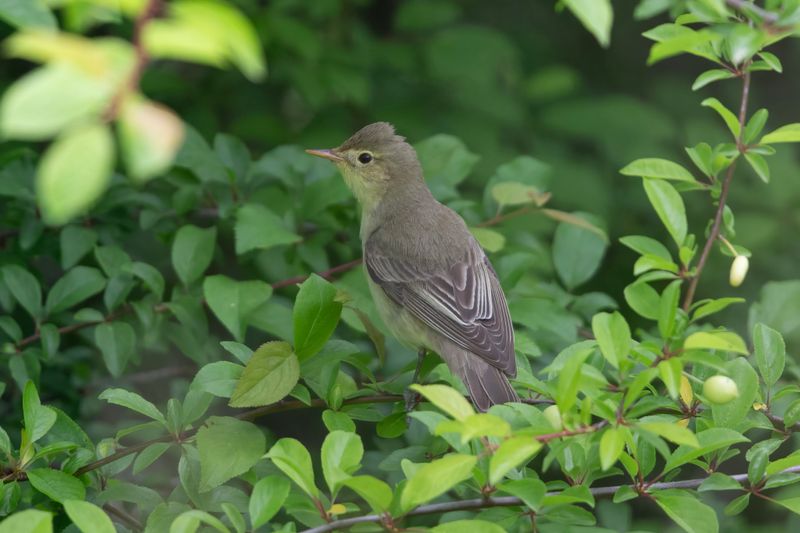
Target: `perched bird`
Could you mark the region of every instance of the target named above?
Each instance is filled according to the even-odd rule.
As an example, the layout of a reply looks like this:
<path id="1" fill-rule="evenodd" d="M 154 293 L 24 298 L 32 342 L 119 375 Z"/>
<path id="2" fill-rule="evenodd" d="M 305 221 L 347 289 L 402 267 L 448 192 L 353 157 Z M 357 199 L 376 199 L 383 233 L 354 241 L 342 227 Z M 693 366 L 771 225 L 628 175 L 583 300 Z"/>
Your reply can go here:
<path id="1" fill-rule="evenodd" d="M 322 150 L 306 150 L 310 154 L 330 160 L 337 166 L 362 207 L 360 234 L 369 287 L 379 313 L 389 329 L 402 342 L 418 350 L 419 358 L 415 380 L 427 349 L 438 353 L 465 385 L 475 406 L 483 412 L 494 404 L 517 401 L 518 397 L 507 378 L 516 376 L 513 329 L 506 300 L 496 274 L 485 254 L 459 215 L 435 199 L 424 181 L 422 169 L 414 149 L 388 123 L 380 122 L 365 126 L 337 148 Z"/>

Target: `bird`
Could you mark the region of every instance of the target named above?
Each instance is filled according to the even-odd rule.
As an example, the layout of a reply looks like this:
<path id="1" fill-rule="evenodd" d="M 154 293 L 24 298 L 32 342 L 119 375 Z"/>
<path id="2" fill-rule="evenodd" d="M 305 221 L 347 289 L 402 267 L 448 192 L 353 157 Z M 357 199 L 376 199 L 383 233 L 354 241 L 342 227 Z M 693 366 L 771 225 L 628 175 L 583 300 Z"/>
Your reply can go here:
<path id="1" fill-rule="evenodd" d="M 364 126 L 337 148 L 305 150 L 310 154 L 333 162 L 361 206 L 360 238 L 368 285 L 379 314 L 392 334 L 404 344 L 416 350 L 419 358 L 412 382 L 417 380 L 427 350 L 437 353 L 468 390 L 470 400 L 479 411 L 485 412 L 493 405 L 520 400 L 508 379 L 516 376 L 514 333 L 506 299 L 497 275 L 484 251 L 458 214 L 435 199 L 424 179 L 422 168 L 414 148 L 385 121 Z"/>

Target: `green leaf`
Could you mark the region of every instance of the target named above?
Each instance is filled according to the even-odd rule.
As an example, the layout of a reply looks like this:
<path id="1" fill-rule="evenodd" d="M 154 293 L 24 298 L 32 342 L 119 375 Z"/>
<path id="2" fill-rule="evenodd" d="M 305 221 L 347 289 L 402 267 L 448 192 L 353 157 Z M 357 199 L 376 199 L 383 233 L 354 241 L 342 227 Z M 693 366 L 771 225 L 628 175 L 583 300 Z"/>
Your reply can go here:
<path id="1" fill-rule="evenodd" d="M 216 227 L 202 229 L 192 225 L 185 225 L 178 230 L 172 245 L 171 254 L 173 267 L 184 285 L 188 285 L 198 279 L 209 266 L 213 257 L 216 238 Z"/>
<path id="2" fill-rule="evenodd" d="M 222 341 L 220 344 L 223 348 L 239 360 L 241 363 L 246 364 L 252 356 L 253 350 L 243 344 L 231 341 Z"/>
<path id="3" fill-rule="evenodd" d="M 680 359 L 672 358 L 666 360 L 662 360 L 657 366 L 661 380 L 666 385 L 669 394 L 671 398 L 676 399 L 679 397 L 680 390 L 682 367 L 682 363 Z"/>
<path id="4" fill-rule="evenodd" d="M 748 122 L 743 133 L 742 142 L 747 145 L 748 145 L 755 141 L 758 136 L 761 132 L 768 118 L 768 111 L 765 109 L 760 109 L 755 112 Z"/>
<path id="5" fill-rule="evenodd" d="M 277 246 L 295 243 L 300 241 L 301 237 L 293 232 L 286 229 L 286 225 L 280 217 L 263 205 L 250 203 L 245 205 L 238 209 L 236 217 L 235 234 L 235 245 L 236 253 L 240 255 L 255 249 L 267 249 Z"/>
<path id="6" fill-rule="evenodd" d="M 645 423 L 640 423 L 637 427 L 656 434 L 678 445 L 686 445 L 692 447 L 699 447 L 700 445 L 695 435 L 691 430 L 671 422 L 649 422 Z"/>
<path id="7" fill-rule="evenodd" d="M 161 442 L 152 444 L 143 450 L 137 455 L 133 465 L 132 472 L 135 475 L 144 470 L 163 455 L 171 447 L 171 443 Z"/>
<path id="8" fill-rule="evenodd" d="M 352 490 L 368 503 L 375 513 L 380 513 L 386 512 L 390 507 L 393 497 L 392 490 L 387 483 L 372 476 L 363 475 L 346 478 L 342 484 Z"/>
<path id="9" fill-rule="evenodd" d="M 256 426 L 249 422 L 230 417 L 215 417 L 208 418 L 205 425 L 198 430 L 197 437 L 197 445 L 200 461 L 200 491 L 204 492 L 212 489 L 232 478 L 243 474 L 257 463 L 266 452 L 266 440 L 261 430 Z"/>
<path id="10" fill-rule="evenodd" d="M 51 409 L 41 405 L 40 399 L 36 387 L 32 381 L 27 381 L 23 391 L 23 418 L 28 438 L 31 442 L 35 442 L 47 434 L 56 422 L 57 416 L 55 412 Z"/>
<path id="11" fill-rule="evenodd" d="M 757 374 L 746 358 L 737 358 L 727 363 L 726 368 L 729 377 L 736 383 L 739 393 L 738 397 L 722 405 L 712 404 L 713 419 L 717 427 L 737 428 L 742 426 L 756 399 L 759 387 Z"/>
<path id="12" fill-rule="evenodd" d="M 759 323 L 754 327 L 753 334 L 753 338 L 756 360 L 759 371 L 767 386 L 770 387 L 776 383 L 783 373 L 785 365 L 785 360 L 786 348 L 783 338 L 779 332 L 763 324 Z"/>
<path id="13" fill-rule="evenodd" d="M 791 123 L 793 124 L 784 125 L 762 137 L 760 141 L 761 144 L 771 144 L 793 142 L 800 142 L 800 123 Z"/>
<path id="14" fill-rule="evenodd" d="M 649 284 L 642 282 L 635 282 L 624 288 L 624 297 L 629 306 L 638 314 L 646 318 L 653 320 L 657 320 L 660 315 L 660 297 L 656 290 L 652 288 Z"/>
<path id="15" fill-rule="evenodd" d="M 20 28 L 41 28 L 52 30 L 57 29 L 57 20 L 45 3 L 40 0 L 9 0 L 0 4 L 0 17 L 11 25 Z"/>
<path id="16" fill-rule="evenodd" d="M 33 509 L 27 509 L 13 514 L 4 519 L 0 524 L 0 533 L 53 533 L 52 521 L 53 514 L 49 512 Z"/>
<path id="17" fill-rule="evenodd" d="M 243 373 L 244 367 L 238 364 L 226 361 L 217 361 L 217 362 L 206 364 L 199 370 L 192 381 L 191 389 L 206 392 L 215 396 L 225 398 L 231 398 L 237 383 Z"/>
<path id="18" fill-rule="evenodd" d="M 750 494 L 749 493 L 738 496 L 734 499 L 724 508 L 723 513 L 727 516 L 734 516 L 742 512 L 748 506 L 750 498 Z"/>
<path id="19" fill-rule="evenodd" d="M 699 448 L 694 446 L 684 445 L 679 446 L 668 459 L 663 469 L 665 473 L 671 471 L 680 466 L 716 450 L 724 448 L 739 443 L 750 441 L 741 434 L 733 430 L 724 428 L 711 428 L 700 432 L 695 435 L 700 446 Z"/>
<path id="20" fill-rule="evenodd" d="M 328 430 L 330 432 L 338 430 L 356 433 L 356 428 L 355 424 L 350 416 L 344 412 L 327 409 L 322 414 L 322 419 L 325 426 Z M 393 417 L 396 415 L 401 415 L 403 419 L 405 418 L 405 413 L 397 413 L 394 415 L 390 415 L 387 418 Z M 381 433 L 380 424 L 379 422 L 377 429 L 379 436 Z M 405 419 L 403 421 L 403 425 L 401 435 L 405 429 Z M 382 422 L 387 419 L 383 418 Z"/>
<path id="21" fill-rule="evenodd" d="M 719 472 L 714 472 L 707 478 L 703 482 L 698 488 L 698 492 L 711 491 L 744 490 L 740 483 L 730 476 Z"/>
<path id="22" fill-rule="evenodd" d="M 229 62 L 237 66 L 250 81 L 260 81 L 267 73 L 261 45 L 258 36 L 250 22 L 240 11 L 225 3 L 207 1 L 182 3 L 171 6 L 172 17 L 168 20 L 156 20 L 144 35 L 148 53 L 158 57 L 205 62 L 217 66 Z M 202 46 L 197 42 L 202 40 Z"/>
<path id="23" fill-rule="evenodd" d="M 610 40 L 610 35 L 613 22 L 613 9 L 610 0 L 564 0 L 564 3 L 567 7 L 580 21 L 587 30 L 592 33 L 600 44 L 604 47 L 608 47 Z"/>
<path id="24" fill-rule="evenodd" d="M 530 435 L 521 435 L 519 436 L 513 436 L 503 441 L 491 457 L 489 469 L 489 482 L 493 485 L 497 485 L 508 472 L 522 464 L 526 464 L 542 447 L 542 443 L 538 441 Z"/>
<path id="25" fill-rule="evenodd" d="M 663 244 L 656 240 L 649 237 L 634 235 L 632 236 L 627 236 L 619 239 L 622 244 L 642 255 L 651 255 L 656 256 L 670 262 L 672 261 L 672 257 L 668 249 Z"/>
<path id="26" fill-rule="evenodd" d="M 800 514 L 800 497 L 791 497 L 778 500 L 772 500 L 775 502 L 796 514 Z"/>
<path id="27" fill-rule="evenodd" d="M 643 159 L 637 159 L 619 171 L 622 175 L 635 176 L 646 178 L 664 179 L 668 180 L 692 182 L 696 181 L 690 172 L 682 166 L 669 160 L 657 158 L 647 158 Z"/>
<path id="28" fill-rule="evenodd" d="M 107 368 L 113 377 L 120 377 L 123 373 L 136 348 L 136 334 L 131 325 L 125 322 L 115 321 L 116 322 L 99 324 L 95 329 L 94 335 L 96 345 L 100 350 Z"/>
<path id="29" fill-rule="evenodd" d="M 738 334 L 728 331 L 704 331 L 693 333 L 686 338 L 683 346 L 684 350 L 701 349 L 719 350 L 732 352 L 744 355 L 749 355 L 745 342 Z"/>
<path id="30" fill-rule="evenodd" d="M 739 139 L 741 131 L 741 127 L 738 118 L 719 101 L 715 98 L 709 98 L 702 101 L 701 105 L 712 108 L 714 110 L 721 116 L 735 139 Z"/>
<path id="31" fill-rule="evenodd" d="M 107 188 L 114 163 L 114 153 L 113 140 L 108 126 L 100 124 L 91 124 L 67 132 L 56 140 L 47 150 L 42 157 L 37 178 L 37 197 L 43 218 L 48 224 L 59 225 L 86 211 L 102 194 Z"/>
<path id="32" fill-rule="evenodd" d="M 215 529 L 221 533 L 230 533 L 230 530 L 217 518 L 207 512 L 195 509 L 183 512 L 178 517 L 174 519 L 169 529 L 169 533 L 195 533 L 198 529 L 201 523 L 205 524 Z"/>
<path id="33" fill-rule="evenodd" d="M 762 51 L 758 53 L 758 56 L 773 70 L 779 73 L 783 73 L 783 68 L 781 63 L 778 57 L 771 53 Z"/>
<path id="34" fill-rule="evenodd" d="M 722 298 L 709 301 L 698 306 L 694 312 L 692 319 L 695 321 L 711 315 L 720 311 L 732 304 L 745 302 L 746 300 L 742 298 L 729 297 L 727 298 Z"/>
<path id="35" fill-rule="evenodd" d="M 680 296 L 681 280 L 676 280 L 667 285 L 660 298 L 659 305 L 659 310 L 657 319 L 659 331 L 664 339 L 668 339 L 675 333 L 676 317 Z"/>
<path id="36" fill-rule="evenodd" d="M 466 531 L 473 533 L 505 533 L 505 529 L 494 523 L 483 520 L 473 519 L 462 519 L 460 520 L 455 520 L 442 523 L 430 529 L 431 533 L 462 533 Z"/>
<path id="37" fill-rule="evenodd" d="M 613 367 L 618 368 L 621 361 L 624 361 L 628 356 L 630 352 L 632 339 L 630 329 L 624 318 L 620 313 L 615 311 L 614 313 L 598 313 L 592 319 L 592 330 L 600 348 L 602 354 L 605 358 Z"/>
<path id="38" fill-rule="evenodd" d="M 290 491 L 290 483 L 286 478 L 276 475 L 271 475 L 261 479 L 254 485 L 248 506 L 252 529 L 256 529 L 269 522 L 282 507 Z"/>
<path id="39" fill-rule="evenodd" d="M 455 186 L 465 179 L 480 158 L 469 151 L 462 141 L 454 136 L 443 134 L 437 134 L 414 145 L 424 172 L 425 178 L 434 195 L 440 200 L 456 197 Z"/>
<path id="40" fill-rule="evenodd" d="M 692 91 L 696 91 L 714 82 L 731 78 L 735 75 L 731 71 L 723 69 L 712 69 L 702 73 L 696 78 L 691 87 Z"/>
<path id="41" fill-rule="evenodd" d="M 17 301 L 31 316 L 35 321 L 41 318 L 42 299 L 41 288 L 38 279 L 31 273 L 27 270 L 17 265 L 6 265 L 0 271 L 0 277 L 4 281 L 5 285 Z"/>
<path id="42" fill-rule="evenodd" d="M 183 122 L 176 114 L 164 106 L 135 97 L 129 97 L 122 104 L 117 121 L 121 152 L 130 176 L 136 180 L 143 181 L 163 173 L 169 169 L 183 141 L 184 133 Z"/>
<path id="43" fill-rule="evenodd" d="M 647 62 L 648 66 L 664 59 L 685 53 L 689 53 L 714 60 L 710 45 L 719 38 L 714 32 L 703 30 L 695 31 L 685 26 L 663 24 L 643 34 L 647 37 L 658 41 L 651 48 Z"/>
<path id="44" fill-rule="evenodd" d="M 72 65 L 61 63 L 53 63 L 38 69 L 22 77 L 6 91 L 0 104 L 0 129 L 5 137 L 28 140 L 44 140 L 50 138 L 69 127 L 92 117 L 96 117 L 107 107 L 113 92 L 113 86 L 106 80 L 95 78 Z"/>
<path id="45" fill-rule="evenodd" d="M 522 205 L 535 202 L 539 191 L 536 187 L 516 181 L 502 181 L 491 187 L 491 195 L 497 203 L 499 207 Z"/>
<path id="46" fill-rule="evenodd" d="M 50 290 L 46 299 L 46 311 L 49 316 L 68 309 L 101 292 L 106 284 L 106 279 L 98 269 L 84 266 L 76 266 L 59 279 Z"/>
<path id="47" fill-rule="evenodd" d="M 661 180 L 650 180 L 646 179 L 642 181 L 649 200 L 659 217 L 678 246 L 682 245 L 686 237 L 687 231 L 687 223 L 685 207 L 682 199 L 680 195 L 672 185 L 665 181 Z"/>
<path id="48" fill-rule="evenodd" d="M 744 156 L 750 166 L 760 179 L 765 183 L 769 183 L 770 179 L 770 172 L 768 164 L 764 157 L 754 152 L 746 152 Z"/>
<path id="49" fill-rule="evenodd" d="M 591 278 L 597 270 L 604 254 L 607 244 L 606 240 L 596 233 L 586 228 L 561 221 L 556 229 L 552 248 L 553 262 L 557 273 L 568 289 L 573 289 Z M 574 213 L 575 217 L 596 225 L 597 219 L 588 214 L 580 213 Z"/>
<path id="50" fill-rule="evenodd" d="M 352 432 L 336 430 L 329 433 L 322 444 L 321 457 L 322 471 L 332 495 L 335 496 L 342 485 L 359 467 L 364 451 L 360 436 Z"/>
<path id="51" fill-rule="evenodd" d="M 684 490 L 670 489 L 651 493 L 656 502 L 669 517 L 684 530 L 690 533 L 717 533 L 719 528 L 716 514 L 712 508 L 700 502 L 689 492 Z"/>
<path id="52" fill-rule="evenodd" d="M 87 501 L 73 500 L 67 500 L 63 502 L 66 513 L 78 529 L 83 533 L 117 533 L 111 520 L 101 508 Z"/>
<path id="53" fill-rule="evenodd" d="M 244 338 L 249 317 L 269 299 L 272 293 L 271 287 L 263 281 L 236 281 L 226 276 L 220 275 L 206 277 L 203 283 L 203 293 L 207 303 L 216 316 L 234 336 L 240 343 Z"/>
<path id="54" fill-rule="evenodd" d="M 602 470 L 607 470 L 616 463 L 625 446 L 626 435 L 627 431 L 623 428 L 619 427 L 611 427 L 604 431 L 600 441 L 599 454 Z"/>
<path id="55" fill-rule="evenodd" d="M 307 359 L 319 351 L 333 332 L 339 320 L 343 304 L 336 300 L 336 288 L 331 284 L 313 273 L 309 278 L 300 285 L 300 289 L 295 301 L 293 314 L 295 351 L 300 361 Z"/>
<path id="56" fill-rule="evenodd" d="M 406 483 L 401 495 L 401 509 L 405 512 L 446 492 L 459 483 L 471 477 L 473 469 L 477 463 L 477 457 L 460 454 L 450 454 L 419 467 Z"/>
<path id="57" fill-rule="evenodd" d="M 500 251 L 504 248 L 506 240 L 502 233 L 491 229 L 479 227 L 471 227 L 469 230 L 478 242 L 482 248 L 488 252 L 493 253 Z"/>
<path id="58" fill-rule="evenodd" d="M 110 388 L 102 392 L 98 398 L 106 401 L 112 404 L 121 406 L 139 413 L 147 417 L 157 421 L 166 426 L 166 420 L 159 410 L 152 403 L 135 393 L 119 388 Z"/>
<path id="59" fill-rule="evenodd" d="M 155 295 L 158 300 L 162 299 L 164 290 L 165 282 L 162 274 L 156 268 L 149 264 L 141 262 L 134 262 L 124 267 L 125 270 L 142 280 L 147 288 Z"/>
<path id="60" fill-rule="evenodd" d="M 319 493 L 314 481 L 314 476 L 310 454 L 301 442 L 291 438 L 282 438 L 275 443 L 266 456 L 302 490 L 308 495 L 313 498 L 317 498 Z"/>
<path id="61" fill-rule="evenodd" d="M 71 225 L 62 229 L 60 233 L 61 265 L 62 269 L 67 270 L 79 262 L 88 252 L 92 250 L 97 240 L 97 234 L 94 230 L 80 226 Z"/>
<path id="62" fill-rule="evenodd" d="M 298 381 L 300 369 L 298 359 L 288 343 L 280 341 L 273 341 L 264 344 L 257 349 L 249 360 L 240 378 L 237 382 L 229 403 L 232 407 L 251 407 L 272 404 L 282 399 L 291 392 Z"/>
<path id="63" fill-rule="evenodd" d="M 578 388 L 581 382 L 582 368 L 585 361 L 595 350 L 594 346 L 581 349 L 572 352 L 564 363 L 558 375 L 557 389 L 555 399 L 562 414 L 567 413 L 577 400 Z"/>
<path id="64" fill-rule="evenodd" d="M 459 392 L 452 388 L 445 385 L 426 385 L 414 384 L 410 388 L 423 396 L 435 406 L 457 421 L 462 421 L 475 414 L 474 409 L 464 397 Z"/>
<path id="65" fill-rule="evenodd" d="M 545 497 L 547 489 L 545 485 L 541 480 L 532 478 L 523 478 L 519 479 L 505 481 L 499 488 L 505 492 L 509 493 L 523 501 L 526 506 L 535 512 L 539 511 L 542 502 Z"/>
<path id="66" fill-rule="evenodd" d="M 33 487 L 53 500 L 62 503 L 67 500 L 83 500 L 85 497 L 85 489 L 83 483 L 77 478 L 62 471 L 49 468 L 35 468 L 27 471 L 28 479 Z"/>

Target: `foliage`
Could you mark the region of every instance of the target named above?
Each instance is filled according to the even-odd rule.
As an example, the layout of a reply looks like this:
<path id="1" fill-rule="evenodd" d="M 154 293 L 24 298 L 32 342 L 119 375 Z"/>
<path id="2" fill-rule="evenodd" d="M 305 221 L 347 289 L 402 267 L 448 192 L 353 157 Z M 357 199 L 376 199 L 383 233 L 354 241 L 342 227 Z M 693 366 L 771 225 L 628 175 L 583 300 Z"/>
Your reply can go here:
<path id="1" fill-rule="evenodd" d="M 396 47 L 366 34 L 348 8 L 367 4 L 273 2 L 266 9 L 214 0 L 73 0 L 62 2 L 15 0 L 0 5 L 0 17 L 15 29 L 4 49 L 11 56 L 42 64 L 12 80 L 0 103 L 0 130 L 11 142 L 0 151 L 0 243 L 0 336 L 6 408 L 1 433 L 0 531 L 323 531 L 369 523 L 389 529 L 422 525 L 436 531 L 558 531 L 570 525 L 624 529 L 635 498 L 688 532 L 717 531 L 757 499 L 798 514 L 800 390 L 792 351 L 798 347 L 800 280 L 770 281 L 750 308 L 747 328 L 726 322 L 741 297 L 695 298 L 720 256 L 732 266 L 730 285 L 739 286 L 747 274 L 750 241 L 735 232 L 733 201 L 744 168 L 765 182 L 786 171 L 776 144 L 800 142 L 800 123 L 771 125 L 766 108 L 748 114 L 753 73 L 784 70 L 774 47 L 799 31 L 798 0 L 768 0 L 760 5 L 737 0 L 641 0 L 636 18 L 671 17 L 643 34 L 652 41 L 648 64 L 688 54 L 713 64 L 691 87 L 708 92 L 727 80 L 742 87 L 735 106 L 709 96 L 692 113 L 712 115 L 727 138 L 705 137 L 687 148 L 683 164 L 658 149 L 674 137 L 652 109 L 623 99 L 553 101 L 571 83 L 569 70 L 518 83 L 516 51 L 498 31 L 454 23 L 462 14 L 458 3 L 404 2 L 391 23 L 411 43 Z M 489 254 L 505 289 L 516 329 L 518 377 L 513 382 L 524 401 L 477 414 L 444 364 L 431 355 L 424 361 L 421 384 L 410 384 L 416 357 L 391 338 L 376 313 L 360 266 L 356 211 L 334 168 L 290 144 L 273 145 L 254 160 L 245 117 L 236 127 L 244 137 L 215 132 L 211 143 L 190 122 L 202 113 L 202 94 L 189 109 L 149 69 L 174 82 L 192 63 L 236 69 L 251 82 L 265 77 L 264 30 L 290 125 L 341 118 L 343 104 L 368 108 L 370 88 L 358 68 L 389 71 L 375 91 L 433 91 L 459 136 L 440 133 L 415 142 L 431 191 L 463 216 Z M 541 122 L 567 144 L 590 142 L 619 172 L 665 231 L 633 223 L 641 231 L 612 240 L 625 209 L 602 212 L 600 194 L 581 203 L 563 192 L 547 163 L 503 146 L 477 142 L 488 123 L 525 129 L 513 85 L 525 85 L 526 99 L 548 104 Z M 559 1 L 606 47 L 614 17 L 609 0 Z M 591 285 L 624 246 L 637 256 L 619 275 L 625 286 Z M 421 50 L 431 85 L 404 86 Z M 338 48 L 315 39 L 312 27 L 330 27 Z M 403 394 L 409 386 L 423 401 L 407 414 Z M 268 115 L 267 142 L 286 134 Z M 596 187 L 600 171 L 585 171 L 585 186 Z M 243 95 L 253 90 L 237 73 L 233 79 Z M 412 133 L 427 113 L 407 118 Z M 769 195 L 761 182 L 747 195 Z M 474 64 L 452 58 L 473 51 Z M 130 42 L 117 34 L 131 27 Z"/>

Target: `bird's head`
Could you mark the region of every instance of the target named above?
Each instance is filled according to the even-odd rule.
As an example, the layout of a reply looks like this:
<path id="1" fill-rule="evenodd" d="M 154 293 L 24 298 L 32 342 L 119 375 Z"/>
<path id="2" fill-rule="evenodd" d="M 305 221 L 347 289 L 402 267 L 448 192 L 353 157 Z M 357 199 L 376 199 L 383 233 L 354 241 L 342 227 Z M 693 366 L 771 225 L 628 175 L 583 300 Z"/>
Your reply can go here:
<path id="1" fill-rule="evenodd" d="M 377 122 L 362 128 L 338 147 L 331 149 L 308 149 L 307 153 L 330 160 L 339 168 L 347 184 L 364 206 L 376 205 L 393 185 L 402 185 L 406 183 L 420 182 L 422 178 L 421 168 L 414 150 L 401 136 L 396 135 L 393 125 L 385 122 Z"/>

